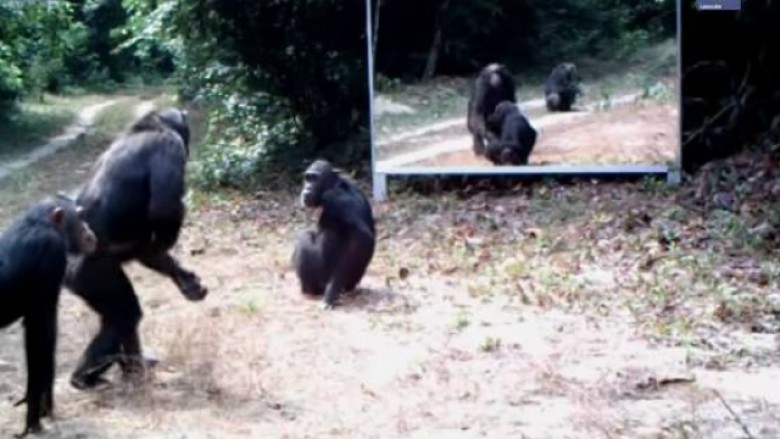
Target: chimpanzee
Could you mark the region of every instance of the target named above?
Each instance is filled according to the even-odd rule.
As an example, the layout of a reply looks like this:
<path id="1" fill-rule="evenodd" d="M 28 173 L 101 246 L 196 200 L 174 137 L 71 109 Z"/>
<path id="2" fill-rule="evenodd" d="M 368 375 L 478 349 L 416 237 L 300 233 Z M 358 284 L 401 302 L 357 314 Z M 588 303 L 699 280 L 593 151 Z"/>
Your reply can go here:
<path id="1" fill-rule="evenodd" d="M 500 64 L 492 63 L 482 69 L 473 84 L 468 104 L 467 127 L 473 138 L 473 151 L 478 157 L 485 154 L 485 144 L 490 138 L 490 133 L 486 130 L 485 119 L 494 112 L 496 105 L 502 101 L 516 102 L 516 92 L 514 79 L 508 69 Z"/>
<path id="2" fill-rule="evenodd" d="M 486 157 L 496 165 L 524 165 L 528 163 L 528 158 L 532 151 L 536 141 L 537 133 L 526 118 L 520 111 L 515 102 L 503 101 L 496 106 L 494 113 L 486 119 L 486 128 L 492 135 L 486 145 Z"/>
<path id="3" fill-rule="evenodd" d="M 186 298 L 193 301 L 205 299 L 207 291 L 196 274 L 182 267 L 169 251 L 177 241 L 185 214 L 183 199 L 185 192 L 185 167 L 189 154 L 189 130 L 185 112 L 175 108 L 150 111 L 133 124 L 111 144 L 94 165 L 90 178 L 79 190 L 76 202 L 84 208 L 84 216 L 97 235 L 99 244 L 95 253 L 68 267 L 65 285 L 84 300 L 101 318 L 99 331 L 88 346 L 71 378 L 71 384 L 78 389 L 89 389 L 106 382 L 101 376 L 115 362 L 119 364 L 125 378 L 141 377 L 147 364 L 141 355 L 141 345 L 137 329 L 143 314 L 132 284 L 122 268 L 123 263 L 136 260 L 146 267 L 171 279 Z"/>
<path id="4" fill-rule="evenodd" d="M 301 204 L 308 208 L 323 208 L 316 227 L 303 232 L 297 241 L 292 257 L 292 262 L 300 282 L 302 292 L 311 295 L 324 295 L 323 309 L 333 309 L 341 292 L 354 290 L 364 275 L 373 256 L 375 245 L 375 228 L 372 210 L 369 202 L 363 193 L 353 184 L 340 176 L 330 163 L 324 160 L 315 160 L 304 173 L 304 186 L 300 195 Z"/>
<path id="5" fill-rule="evenodd" d="M 8 326 L 18 320 L 23 319 L 27 368 L 27 387 L 25 397 L 15 404 L 27 403 L 26 427 L 19 437 L 42 430 L 41 417 L 53 415 L 53 392 L 57 330 L 57 313 L 60 291 L 66 271 L 68 255 L 85 255 L 94 252 L 97 244 L 95 235 L 82 219 L 82 212 L 72 200 L 63 197 L 46 199 L 15 220 L 0 237 L 0 328 Z"/>
<path id="6" fill-rule="evenodd" d="M 572 63 L 561 63 L 553 69 L 545 84 L 545 98 L 548 111 L 569 111 L 574 103 L 578 95 L 583 94 L 579 84 L 581 79 L 578 72 L 576 65 Z"/>

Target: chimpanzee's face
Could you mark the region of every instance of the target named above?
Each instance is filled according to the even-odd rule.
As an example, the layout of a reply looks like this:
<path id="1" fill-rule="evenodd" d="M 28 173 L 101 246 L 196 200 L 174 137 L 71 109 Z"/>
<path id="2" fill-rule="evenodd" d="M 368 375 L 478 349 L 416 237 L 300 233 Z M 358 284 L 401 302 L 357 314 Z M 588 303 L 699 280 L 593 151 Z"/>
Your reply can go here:
<path id="1" fill-rule="evenodd" d="M 333 186 L 338 179 L 338 175 L 329 163 L 323 160 L 316 160 L 304 173 L 304 185 L 300 195 L 300 201 L 303 207 L 314 208 L 321 206 L 322 201 L 322 196 L 325 191 Z"/>

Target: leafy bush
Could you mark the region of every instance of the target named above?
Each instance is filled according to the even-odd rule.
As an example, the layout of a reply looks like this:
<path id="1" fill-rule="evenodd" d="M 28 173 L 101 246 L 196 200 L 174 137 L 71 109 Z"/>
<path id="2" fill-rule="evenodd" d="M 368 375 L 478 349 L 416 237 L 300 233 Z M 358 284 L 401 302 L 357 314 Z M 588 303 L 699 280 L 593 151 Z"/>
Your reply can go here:
<path id="1" fill-rule="evenodd" d="M 205 107 L 209 120 L 208 132 L 194 165 L 196 183 L 207 186 L 222 185 L 248 185 L 286 173 L 296 173 L 314 156 L 334 157 L 339 164 L 365 163 L 370 151 L 367 141 L 367 73 L 365 65 L 364 14 L 363 1 L 344 2 L 335 0 L 268 2 L 237 0 L 169 0 L 154 2 L 146 0 L 124 0 L 124 4 L 132 13 L 126 28 L 130 36 L 121 47 L 132 47 L 136 53 L 156 44 L 171 54 L 180 83 L 180 95 L 186 99 L 194 99 Z"/>
<path id="2" fill-rule="evenodd" d="M 14 100 L 19 96 L 23 89 L 22 72 L 20 68 L 9 59 L 10 51 L 7 45 L 0 42 L 0 103 Z"/>
<path id="3" fill-rule="evenodd" d="M 262 92 L 250 93 L 242 78 L 242 70 L 215 64 L 203 70 L 198 77 L 201 82 L 194 100 L 201 103 L 208 109 L 209 123 L 206 137 L 197 153 L 197 158 L 193 166 L 194 184 L 207 188 L 221 186 L 247 187 L 255 185 L 261 175 L 266 176 L 274 173 L 275 164 L 270 151 L 289 151 L 294 154 L 294 146 L 302 142 L 304 135 L 287 105 L 278 98 Z M 284 154 L 276 153 L 277 157 Z"/>

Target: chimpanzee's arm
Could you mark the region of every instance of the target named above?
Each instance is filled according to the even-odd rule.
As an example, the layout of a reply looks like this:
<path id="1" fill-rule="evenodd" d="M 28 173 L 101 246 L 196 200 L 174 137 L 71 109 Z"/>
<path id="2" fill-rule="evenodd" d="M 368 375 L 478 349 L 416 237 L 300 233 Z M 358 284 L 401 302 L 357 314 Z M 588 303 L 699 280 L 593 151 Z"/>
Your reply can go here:
<path id="1" fill-rule="evenodd" d="M 177 241 L 184 216 L 184 207 L 182 199 L 185 191 L 184 182 L 184 165 L 183 148 L 174 142 L 178 142 L 167 137 L 158 141 L 167 143 L 155 145 L 158 149 L 149 164 L 149 182 L 150 196 L 148 210 L 148 220 L 153 233 L 152 240 L 153 249 L 157 251 L 168 251 Z"/>
<path id="2" fill-rule="evenodd" d="M 332 278 L 325 291 L 324 298 L 324 307 L 328 309 L 332 308 L 345 287 L 345 283 L 350 276 L 356 261 L 362 261 L 369 257 L 374 245 L 374 233 L 362 215 L 363 202 L 349 188 L 341 187 L 329 191 L 323 194 L 323 215 L 327 215 L 340 228 L 348 231 L 347 238 L 343 248 L 335 265 Z"/>
<path id="3" fill-rule="evenodd" d="M 342 253 L 337 262 L 333 273 L 333 277 L 326 288 L 324 296 L 324 307 L 327 309 L 333 308 L 338 297 L 343 291 L 348 277 L 350 277 L 353 266 L 357 261 L 362 261 L 369 257 L 369 254 L 374 244 L 374 237 L 367 225 L 361 222 L 361 227 L 356 228 L 349 236 Z"/>

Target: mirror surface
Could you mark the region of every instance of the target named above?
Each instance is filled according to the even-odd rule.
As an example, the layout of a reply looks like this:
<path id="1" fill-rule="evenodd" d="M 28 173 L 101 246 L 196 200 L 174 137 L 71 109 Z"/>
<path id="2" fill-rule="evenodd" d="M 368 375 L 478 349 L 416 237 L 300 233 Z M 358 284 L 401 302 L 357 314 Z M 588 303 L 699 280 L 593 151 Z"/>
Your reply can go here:
<path id="1" fill-rule="evenodd" d="M 637 165 L 677 166 L 679 162 L 679 76 L 678 3 L 674 0 L 478 0 L 458 3 L 447 0 L 373 0 L 371 4 L 372 54 L 374 70 L 372 97 L 374 172 L 391 173 L 413 168 L 454 168 L 477 171 L 498 166 L 516 169 L 528 165 L 547 166 L 566 165 L 594 170 L 594 166 Z"/>

